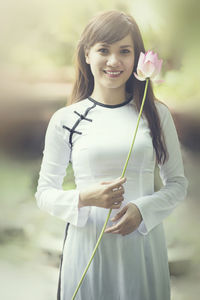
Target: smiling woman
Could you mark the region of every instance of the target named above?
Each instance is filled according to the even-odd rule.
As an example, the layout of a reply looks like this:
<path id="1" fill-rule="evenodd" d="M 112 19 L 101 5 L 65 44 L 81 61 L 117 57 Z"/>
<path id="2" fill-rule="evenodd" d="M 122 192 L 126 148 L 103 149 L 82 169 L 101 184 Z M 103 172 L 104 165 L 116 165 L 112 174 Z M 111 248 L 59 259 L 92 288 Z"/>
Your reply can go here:
<path id="1" fill-rule="evenodd" d="M 112 44 L 104 43 L 97 43 L 89 49 L 86 49 L 85 53 L 86 57 L 86 61 L 90 66 L 91 71 L 94 79 L 94 88 L 93 92 L 91 96 L 96 99 L 104 99 L 105 102 L 111 104 L 118 104 L 124 101 L 125 86 L 127 81 L 131 75 L 133 70 L 134 62 L 134 47 L 132 38 L 130 33 L 122 39 Z M 110 97 L 110 93 L 112 93 L 112 97 Z"/>
<path id="2" fill-rule="evenodd" d="M 99 14 L 92 19 L 84 30 L 79 41 L 76 53 L 76 76 L 70 105 L 55 112 L 50 121 L 46 133 L 44 153 L 36 195 L 37 202 L 39 207 L 64 220 L 67 224 L 58 292 L 58 299 L 65 300 L 74 299 L 73 295 L 90 258 L 107 216 L 108 209 L 112 209 L 111 218 L 91 265 L 77 294 L 77 299 L 114 300 L 170 300 L 169 272 L 166 246 L 162 222 L 185 196 L 187 187 L 177 133 L 170 113 L 167 107 L 155 98 L 151 84 L 149 83 L 143 112 L 134 146 L 134 156 L 131 156 L 126 171 L 126 178 L 119 178 L 123 168 L 132 140 L 132 135 L 137 124 L 138 115 L 144 92 L 145 82 L 137 80 L 133 75 L 136 71 L 140 53 L 145 51 L 139 28 L 131 16 L 119 11 L 107 11 Z M 70 160 L 72 163 L 76 185 L 76 189 L 64 191 L 61 186 Z M 159 166 L 163 185 L 162 190 L 154 191 L 154 170 L 157 162 Z"/>

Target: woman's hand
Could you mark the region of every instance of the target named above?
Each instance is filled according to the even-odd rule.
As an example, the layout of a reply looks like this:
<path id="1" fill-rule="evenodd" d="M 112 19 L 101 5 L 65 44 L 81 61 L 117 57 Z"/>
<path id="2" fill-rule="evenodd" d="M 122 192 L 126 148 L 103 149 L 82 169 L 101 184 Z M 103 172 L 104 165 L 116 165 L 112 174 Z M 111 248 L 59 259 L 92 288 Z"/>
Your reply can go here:
<path id="1" fill-rule="evenodd" d="M 110 220 L 114 222 L 120 219 L 120 221 L 116 224 L 108 228 L 103 232 L 107 233 L 112 233 L 119 234 L 123 235 L 123 236 L 132 232 L 137 229 L 140 224 L 142 221 L 142 216 L 139 210 L 136 205 L 132 203 L 128 203 L 125 207 L 123 207 L 121 211 L 115 215 L 116 216 Z"/>
<path id="2" fill-rule="evenodd" d="M 124 199 L 123 194 L 124 194 L 124 190 L 123 186 L 124 182 L 125 184 L 126 178 L 118 178 L 114 180 L 107 182 L 102 182 L 91 187 L 85 190 L 80 192 L 79 199 L 79 207 L 88 206 L 95 206 L 99 207 L 115 209 L 120 208 L 121 204 Z"/>

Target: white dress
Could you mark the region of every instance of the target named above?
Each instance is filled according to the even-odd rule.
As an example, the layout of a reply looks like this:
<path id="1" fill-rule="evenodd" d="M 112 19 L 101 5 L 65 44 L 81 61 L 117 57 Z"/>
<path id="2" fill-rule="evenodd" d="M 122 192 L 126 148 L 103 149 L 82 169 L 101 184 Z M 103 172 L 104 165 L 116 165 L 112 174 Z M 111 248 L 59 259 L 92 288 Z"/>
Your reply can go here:
<path id="1" fill-rule="evenodd" d="M 126 101 L 118 105 L 105 105 L 89 98 L 60 109 L 52 116 L 46 134 L 43 160 L 41 167 L 36 196 L 38 205 L 41 209 L 70 223 L 63 253 L 63 260 L 61 274 L 61 289 L 60 294 L 62 300 L 70 300 L 89 260 L 104 223 L 109 210 L 92 206 L 78 208 L 79 191 L 92 184 L 111 180 L 121 176 L 136 125 L 138 114 L 135 108 L 134 99 Z M 142 117 L 140 123 L 134 147 L 125 176 L 127 180 L 124 185 L 125 191 L 122 207 L 130 202 L 134 203 L 140 210 L 143 220 L 137 230 L 125 236 L 109 233 L 105 233 L 76 298 L 78 300 L 170 300 L 170 282 L 168 266 L 167 252 L 162 222 L 185 197 L 187 188 L 187 181 L 185 177 L 179 143 L 175 127 L 170 112 L 164 104 L 156 101 L 156 106 L 160 117 L 162 129 L 164 133 L 169 158 L 164 165 L 159 165 L 161 178 L 164 185 L 159 191 L 154 192 L 154 172 L 156 157 L 146 118 Z M 76 190 L 63 191 L 62 184 L 70 160 L 72 164 L 75 176 Z M 113 209 L 111 217 L 117 213 L 119 209 Z M 109 220 L 108 225 L 114 224 Z"/>

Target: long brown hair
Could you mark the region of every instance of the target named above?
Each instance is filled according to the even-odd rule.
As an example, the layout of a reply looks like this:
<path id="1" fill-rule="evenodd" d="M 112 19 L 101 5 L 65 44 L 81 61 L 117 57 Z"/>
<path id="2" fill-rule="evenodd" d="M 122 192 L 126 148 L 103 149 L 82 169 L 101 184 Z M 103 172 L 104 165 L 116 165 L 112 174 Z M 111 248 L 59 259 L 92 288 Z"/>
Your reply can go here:
<path id="1" fill-rule="evenodd" d="M 103 42 L 111 44 L 120 40 L 130 33 L 133 39 L 134 51 L 134 65 L 133 72 L 136 72 L 136 69 L 140 53 L 141 52 L 145 53 L 145 49 L 139 28 L 132 16 L 115 10 L 104 12 L 102 12 L 93 17 L 84 30 L 78 43 L 75 58 L 76 76 L 70 100 L 70 104 L 87 98 L 92 94 L 94 86 L 94 79 L 89 64 L 86 63 L 85 56 L 85 51 L 94 45 L 99 42 Z M 167 152 L 163 135 L 161 129 L 159 116 L 155 105 L 154 101 L 158 101 L 154 95 L 151 83 L 150 81 L 149 83 L 143 112 L 148 121 L 154 149 L 155 149 L 157 161 L 159 163 L 164 163 L 167 157 Z M 140 108 L 145 86 L 145 82 L 137 80 L 132 74 L 126 83 L 126 91 L 127 95 L 134 95 L 134 99 L 138 112 Z"/>

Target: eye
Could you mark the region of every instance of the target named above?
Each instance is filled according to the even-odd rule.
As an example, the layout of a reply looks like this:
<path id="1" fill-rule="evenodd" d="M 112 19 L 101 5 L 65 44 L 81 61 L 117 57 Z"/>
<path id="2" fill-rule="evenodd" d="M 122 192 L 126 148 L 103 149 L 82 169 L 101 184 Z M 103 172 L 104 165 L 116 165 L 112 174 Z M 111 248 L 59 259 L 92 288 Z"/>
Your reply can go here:
<path id="1" fill-rule="evenodd" d="M 130 50 L 128 49 L 124 49 L 120 51 L 122 52 L 121 53 L 125 54 L 130 53 Z"/>
<path id="2" fill-rule="evenodd" d="M 106 48 L 101 48 L 97 51 L 104 54 L 108 53 L 108 49 Z"/>

